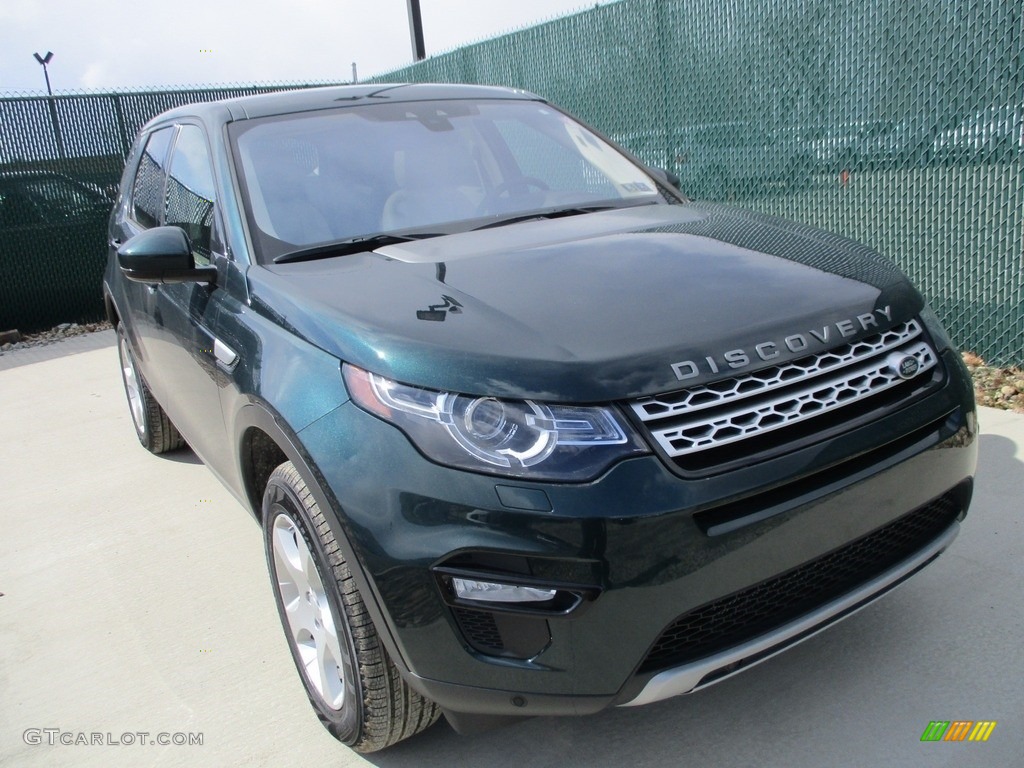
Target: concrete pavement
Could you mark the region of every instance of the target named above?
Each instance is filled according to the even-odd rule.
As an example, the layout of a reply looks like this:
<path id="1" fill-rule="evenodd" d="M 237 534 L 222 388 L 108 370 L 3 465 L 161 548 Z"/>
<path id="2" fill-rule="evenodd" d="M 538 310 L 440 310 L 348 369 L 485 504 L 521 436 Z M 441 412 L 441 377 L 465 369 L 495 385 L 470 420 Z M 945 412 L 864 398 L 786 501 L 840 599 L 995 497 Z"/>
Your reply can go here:
<path id="1" fill-rule="evenodd" d="M 112 331 L 47 353 L 25 350 L 0 356 L 0 764 L 7 766 L 289 766 L 293 765 L 462 766 L 738 766 L 1002 767 L 1024 763 L 1024 523 L 1024 416 L 984 409 L 980 465 L 974 505 L 952 550 L 893 594 L 803 645 L 704 692 L 641 708 L 614 710 L 583 719 L 541 719 L 474 737 L 458 737 L 444 723 L 394 749 L 364 759 L 339 745 L 324 732 L 304 699 L 276 616 L 258 526 L 191 453 L 153 458 L 136 443 L 118 373 Z M 921 743 L 922 732 L 934 720 L 994 720 L 999 722 L 987 743 Z M 202 744 L 150 744 L 164 734 L 169 741 L 201 738 Z"/>

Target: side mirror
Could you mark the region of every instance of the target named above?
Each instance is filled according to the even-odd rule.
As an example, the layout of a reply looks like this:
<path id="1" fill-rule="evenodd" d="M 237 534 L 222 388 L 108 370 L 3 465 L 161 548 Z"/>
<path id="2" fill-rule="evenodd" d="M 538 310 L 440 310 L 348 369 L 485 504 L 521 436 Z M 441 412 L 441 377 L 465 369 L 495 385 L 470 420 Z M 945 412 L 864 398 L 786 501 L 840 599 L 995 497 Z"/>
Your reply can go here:
<path id="1" fill-rule="evenodd" d="M 196 266 L 190 241 L 183 229 L 175 226 L 163 226 L 146 230 L 131 238 L 116 250 L 118 263 L 125 277 L 136 282 L 149 283 L 174 283 L 191 282 L 216 283 L 217 269 L 212 266 Z"/>

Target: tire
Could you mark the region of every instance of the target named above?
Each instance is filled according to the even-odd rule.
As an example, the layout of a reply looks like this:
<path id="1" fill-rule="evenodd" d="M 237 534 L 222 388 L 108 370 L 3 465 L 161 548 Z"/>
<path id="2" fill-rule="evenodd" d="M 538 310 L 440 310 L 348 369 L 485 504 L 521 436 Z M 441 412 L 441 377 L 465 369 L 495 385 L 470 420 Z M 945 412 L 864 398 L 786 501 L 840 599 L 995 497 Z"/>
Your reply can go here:
<path id="1" fill-rule="evenodd" d="M 290 461 L 278 466 L 270 477 L 263 498 L 264 537 L 267 560 L 278 610 L 292 656 L 308 697 L 322 724 L 338 740 L 363 754 L 378 751 L 425 730 L 440 718 L 440 708 L 407 686 L 382 645 L 333 532 L 309 490 Z"/>
<path id="2" fill-rule="evenodd" d="M 185 441 L 153 395 L 139 373 L 123 323 L 118 323 L 116 331 L 122 378 L 135 431 L 140 443 L 153 454 L 160 454 L 178 449 L 185 445 Z"/>

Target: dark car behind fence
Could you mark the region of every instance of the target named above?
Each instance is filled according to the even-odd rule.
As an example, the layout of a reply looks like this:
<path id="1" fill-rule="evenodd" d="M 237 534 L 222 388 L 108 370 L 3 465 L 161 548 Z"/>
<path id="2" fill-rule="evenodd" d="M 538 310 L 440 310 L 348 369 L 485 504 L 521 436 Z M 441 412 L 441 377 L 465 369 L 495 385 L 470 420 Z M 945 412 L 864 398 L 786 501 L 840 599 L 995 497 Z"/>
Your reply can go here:
<path id="1" fill-rule="evenodd" d="M 440 55 L 377 79 L 383 82 L 462 82 L 507 85 L 532 90 L 575 113 L 649 163 L 677 173 L 690 197 L 722 200 L 818 226 L 866 243 L 895 260 L 925 293 L 958 344 L 998 363 L 1024 362 L 1024 26 L 1019 3 L 989 0 L 968 4 L 945 0 L 904 3 L 834 0 L 623 0 Z M 251 88 L 0 100 L 0 169 L 49 169 L 105 187 L 113 181 L 132 135 L 149 116 L 176 104 L 262 90 Z M 105 247 L 99 223 L 91 219 L 78 225 L 55 221 L 47 236 L 2 234 L 0 257 L 7 278 L 0 286 L 0 327 L 30 328 L 99 313 L 97 281 Z"/>

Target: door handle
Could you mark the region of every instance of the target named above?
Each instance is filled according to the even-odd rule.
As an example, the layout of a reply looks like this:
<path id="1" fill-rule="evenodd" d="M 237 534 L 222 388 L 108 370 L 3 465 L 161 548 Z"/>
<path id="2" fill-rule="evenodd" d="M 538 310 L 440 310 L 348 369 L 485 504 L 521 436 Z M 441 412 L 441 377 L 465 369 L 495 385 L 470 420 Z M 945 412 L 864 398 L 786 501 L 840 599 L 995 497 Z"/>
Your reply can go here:
<path id="1" fill-rule="evenodd" d="M 236 351 L 231 348 L 215 336 L 214 341 L 214 355 L 218 363 L 225 369 L 230 371 L 238 361 L 239 357 Z"/>

